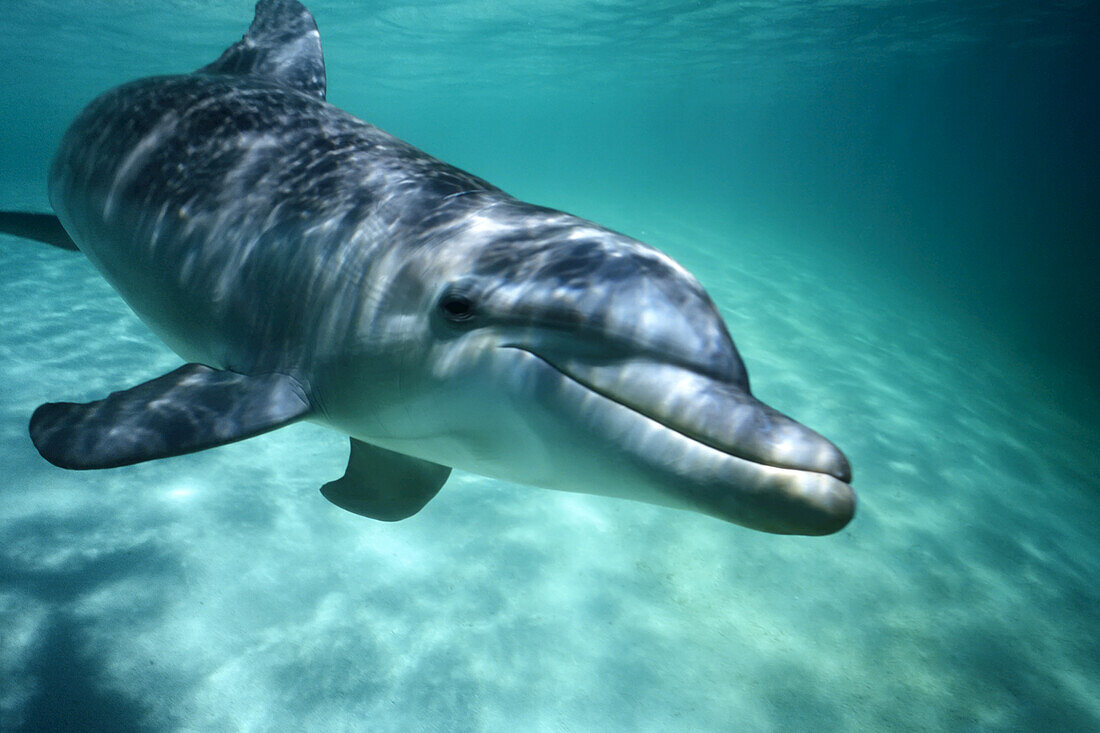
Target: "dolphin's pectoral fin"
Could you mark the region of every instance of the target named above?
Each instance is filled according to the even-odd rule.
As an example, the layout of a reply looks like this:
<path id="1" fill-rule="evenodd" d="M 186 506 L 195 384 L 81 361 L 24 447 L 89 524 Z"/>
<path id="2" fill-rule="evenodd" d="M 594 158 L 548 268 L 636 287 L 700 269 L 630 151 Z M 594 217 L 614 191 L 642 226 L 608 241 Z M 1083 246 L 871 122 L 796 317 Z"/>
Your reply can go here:
<path id="1" fill-rule="evenodd" d="M 63 249 L 77 251 L 77 247 L 60 222 L 57 216 L 52 214 L 11 211 L 0 211 L 0 233 L 7 234 L 33 240 Z"/>
<path id="2" fill-rule="evenodd" d="M 39 406 L 30 420 L 30 435 L 41 456 L 58 467 L 74 469 L 109 468 L 189 453 L 259 435 L 302 418 L 311 410 L 303 387 L 291 377 L 279 373 L 250 376 L 189 363 L 169 373 L 125 391 L 113 393 L 105 399 L 84 404 L 50 403 Z"/>
<path id="3" fill-rule="evenodd" d="M 349 462 L 344 476 L 323 486 L 320 492 L 332 503 L 348 511 L 377 520 L 398 521 L 416 514 L 436 495 L 449 476 L 452 468 L 384 449 L 352 438 Z"/>

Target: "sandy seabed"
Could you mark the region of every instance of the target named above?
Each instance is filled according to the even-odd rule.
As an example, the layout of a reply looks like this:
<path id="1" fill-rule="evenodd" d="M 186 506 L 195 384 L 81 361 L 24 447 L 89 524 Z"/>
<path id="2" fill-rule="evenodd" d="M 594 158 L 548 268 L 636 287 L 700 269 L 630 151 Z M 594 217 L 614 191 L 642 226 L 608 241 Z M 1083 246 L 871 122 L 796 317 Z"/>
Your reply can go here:
<path id="1" fill-rule="evenodd" d="M 343 472 L 347 439 L 307 423 L 201 454 L 103 472 L 65 472 L 40 460 L 26 434 L 27 418 L 43 400 L 91 400 L 173 369 L 180 361 L 153 337 L 82 257 L 0 236 L 0 469 L 0 729 L 80 727 L 120 730 L 766 730 L 1080 730 L 1100 728 L 1100 576 L 1096 502 L 1098 458 L 1087 449 L 1090 430 L 1038 395 L 1035 373 L 1000 351 L 974 326 L 914 294 L 820 276 L 845 264 L 809 261 L 764 240 L 730 251 L 726 236 L 669 222 L 646 233 L 702 278 L 730 324 L 759 396 L 835 440 L 851 457 L 861 509 L 849 529 L 826 539 L 763 535 L 693 514 L 622 501 L 541 491 L 458 472 L 422 513 L 398 524 L 377 523 L 339 511 L 316 488 Z"/>

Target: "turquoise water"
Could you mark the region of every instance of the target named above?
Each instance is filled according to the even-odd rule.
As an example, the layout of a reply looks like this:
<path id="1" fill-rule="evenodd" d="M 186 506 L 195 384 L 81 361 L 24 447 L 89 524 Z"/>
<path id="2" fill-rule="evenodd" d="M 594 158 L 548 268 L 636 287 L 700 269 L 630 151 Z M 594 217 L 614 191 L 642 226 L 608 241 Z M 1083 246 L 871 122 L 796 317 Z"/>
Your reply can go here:
<path id="1" fill-rule="evenodd" d="M 861 503 L 855 522 L 835 537 L 805 538 L 763 535 L 700 516 L 641 504 L 525 488 L 458 472 L 422 513 L 400 524 L 379 524 L 335 509 L 316 490 L 344 469 L 346 438 L 308 424 L 199 454 L 104 472 L 64 472 L 39 459 L 25 432 L 28 416 L 43 400 L 95 398 L 173 369 L 180 361 L 147 331 L 83 257 L 0 235 L 0 618 L 0 730 L 734 730 L 1087 730 L 1100 728 L 1100 533 L 1098 511 L 1096 225 L 1095 29 L 1084 4 L 1003 4 L 982 10 L 942 3 L 387 3 L 313 2 L 328 62 L 330 101 L 520 197 L 592 218 L 664 249 L 699 276 L 727 320 L 760 397 L 837 441 L 851 459 Z M 93 2 L 6 5 L 0 51 L 0 207 L 45 210 L 45 166 L 67 121 L 97 92 L 134 77 L 202 66 L 246 29 L 250 2 Z"/>

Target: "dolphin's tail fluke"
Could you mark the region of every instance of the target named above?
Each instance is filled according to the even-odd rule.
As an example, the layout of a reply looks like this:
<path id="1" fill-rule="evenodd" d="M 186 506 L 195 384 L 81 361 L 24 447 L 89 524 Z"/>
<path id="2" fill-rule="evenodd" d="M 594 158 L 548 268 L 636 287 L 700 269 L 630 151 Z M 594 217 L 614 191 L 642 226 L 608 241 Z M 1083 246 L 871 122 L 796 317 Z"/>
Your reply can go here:
<path id="1" fill-rule="evenodd" d="M 78 252 L 78 248 L 61 224 L 57 217 L 52 214 L 8 211 L 0 211 L 0 234 L 7 234 L 33 240 L 64 249 Z"/>

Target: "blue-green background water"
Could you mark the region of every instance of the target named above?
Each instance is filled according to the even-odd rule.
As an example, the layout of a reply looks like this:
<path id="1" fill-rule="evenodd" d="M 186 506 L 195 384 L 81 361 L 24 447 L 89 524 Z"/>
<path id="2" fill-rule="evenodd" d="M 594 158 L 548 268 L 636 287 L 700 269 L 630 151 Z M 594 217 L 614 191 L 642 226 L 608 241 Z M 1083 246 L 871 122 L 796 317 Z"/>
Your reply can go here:
<path id="1" fill-rule="evenodd" d="M 47 399 L 91 399 L 167 371 L 178 363 L 81 257 L 0 235 L 0 730 L 1087 730 L 1100 728 L 1100 501 L 1098 256 L 1097 23 L 1087 3 L 805 2 L 318 2 L 311 3 L 326 51 L 330 101 L 520 197 L 597 220 L 665 249 L 699 276 L 725 315 L 761 397 L 837 441 L 853 461 L 861 512 L 844 533 L 823 539 L 774 537 L 660 507 L 529 489 L 459 473 L 421 514 L 401 524 L 377 524 L 331 507 L 315 490 L 344 469 L 346 440 L 309 424 L 205 453 L 105 472 L 65 473 L 38 458 L 25 432 L 30 411 Z M 251 18 L 251 2 L 34 2 L 4 3 L 0 23 L 0 208 L 46 209 L 45 166 L 68 120 L 98 92 L 135 77 L 197 68 L 241 36 Z"/>

